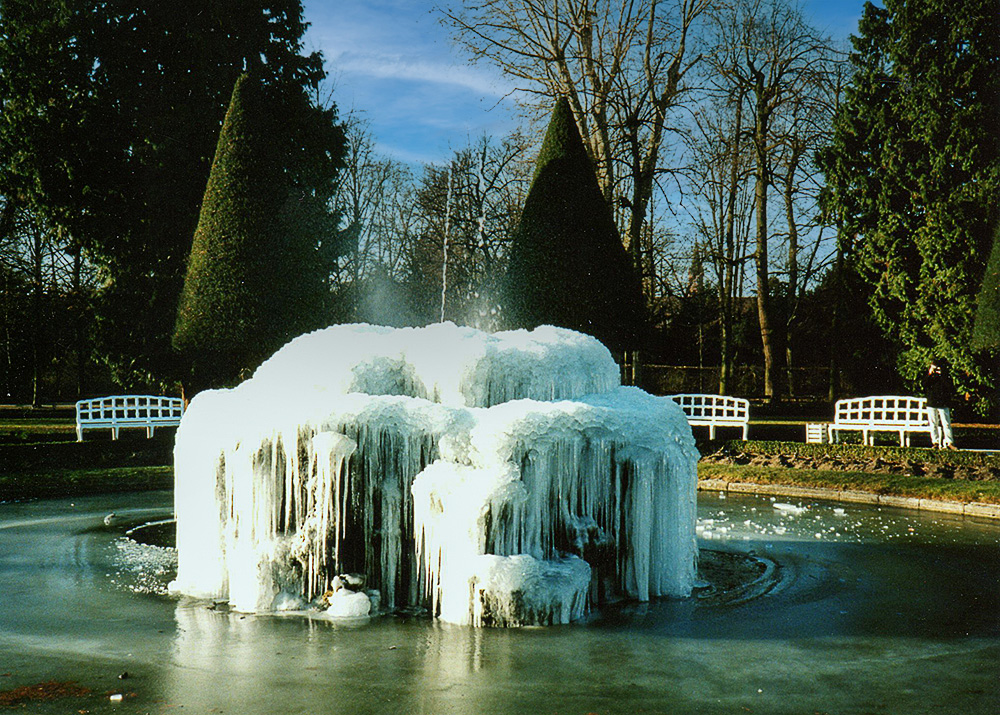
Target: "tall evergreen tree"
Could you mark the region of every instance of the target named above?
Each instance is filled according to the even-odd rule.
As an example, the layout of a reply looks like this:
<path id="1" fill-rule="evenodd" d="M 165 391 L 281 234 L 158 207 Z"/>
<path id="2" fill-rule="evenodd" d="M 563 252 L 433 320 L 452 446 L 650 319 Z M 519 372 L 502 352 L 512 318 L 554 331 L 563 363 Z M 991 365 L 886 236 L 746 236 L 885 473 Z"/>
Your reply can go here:
<path id="1" fill-rule="evenodd" d="M 590 333 L 616 351 L 639 349 L 645 338 L 648 322 L 646 307 L 637 273 L 620 240 L 612 214 L 602 194 L 567 99 L 557 100 L 536 164 L 534 175 L 517 228 L 513 233 L 507 274 L 504 283 L 504 309 L 509 326 L 531 328 L 545 323 Z"/>
<path id="2" fill-rule="evenodd" d="M 297 115 L 295 103 L 307 101 L 299 88 L 264 82 L 258 77 L 243 75 L 237 80 L 219 139 L 195 234 L 178 311 L 173 344 L 192 368 L 186 383 L 195 390 L 234 383 L 291 337 L 325 323 L 327 313 L 326 254 L 336 242 L 335 218 L 326 211 L 326 194 L 315 191 L 310 136 L 287 120 Z M 342 136 L 335 131 L 326 131 L 328 153 L 335 156 Z"/>
<path id="3" fill-rule="evenodd" d="M 170 339 L 185 267 L 220 127 L 237 77 L 248 68 L 303 88 L 314 88 L 325 75 L 320 54 L 303 52 L 302 37 L 306 27 L 301 0 L 50 0 L 0 0 L 0 190 L 66 233 L 100 269 L 101 283 L 97 304 L 99 349 L 118 381 L 131 388 L 171 381 Z M 324 110 L 310 106 L 303 111 L 322 114 Z"/>
<path id="4" fill-rule="evenodd" d="M 874 287 L 872 309 L 883 330 L 903 347 L 900 369 L 906 379 L 916 380 L 931 354 L 949 359 L 959 386 L 967 390 L 986 387 L 997 374 L 997 368 L 980 359 L 971 347 L 975 302 L 990 246 L 990 226 L 997 216 L 996 196 L 1000 194 L 1000 137 L 992 109 L 1000 93 L 1000 17 L 996 0 L 971 0 L 957 4 L 944 0 L 886 0 L 882 9 L 867 2 L 850 58 L 855 72 L 835 121 L 834 143 L 820 156 L 830 189 L 830 207 L 843 223 L 842 246 Z"/>

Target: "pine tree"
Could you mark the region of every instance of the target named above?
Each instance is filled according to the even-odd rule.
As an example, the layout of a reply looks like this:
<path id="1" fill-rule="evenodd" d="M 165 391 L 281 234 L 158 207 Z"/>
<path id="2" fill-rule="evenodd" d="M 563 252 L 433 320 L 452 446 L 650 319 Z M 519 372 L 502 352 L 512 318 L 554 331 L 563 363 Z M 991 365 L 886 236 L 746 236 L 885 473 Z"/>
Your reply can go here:
<path id="1" fill-rule="evenodd" d="M 298 158 L 303 137 L 288 134 L 296 94 L 244 74 L 237 81 L 219 139 L 198 222 L 179 305 L 173 343 L 191 367 L 190 386 L 197 389 L 234 383 L 290 338 L 323 322 L 326 293 L 318 237 L 331 241 L 331 217 L 326 214 L 323 198 L 296 184 L 296 177 L 308 179 L 309 166 Z"/>
<path id="2" fill-rule="evenodd" d="M 830 207 L 843 222 L 842 248 L 873 287 L 872 310 L 884 332 L 903 347 L 900 368 L 903 376 L 915 383 L 931 355 L 949 359 L 960 388 L 985 394 L 997 371 L 971 349 L 976 296 L 983 277 L 1000 186 L 1000 136 L 997 132 L 992 108 L 1000 95 L 1000 25 L 996 0 L 969 0 L 958 5 L 946 0 L 886 0 L 883 9 L 867 3 L 850 58 L 856 72 L 836 118 L 833 145 L 820 155 L 832 198 Z"/>
<path id="3" fill-rule="evenodd" d="M 101 284 L 92 303 L 97 320 L 93 336 L 97 354 L 119 384 L 131 390 L 169 389 L 177 379 L 175 357 L 170 348 L 178 299 L 219 132 L 236 79 L 247 67 L 313 92 L 325 76 L 322 54 L 305 50 L 303 37 L 307 26 L 301 0 L 46 0 L 0 0 L 0 191 L 59 228 L 101 273 Z M 312 106 L 317 115 L 328 110 Z"/>
<path id="4" fill-rule="evenodd" d="M 557 101 L 536 164 L 534 175 L 517 228 L 513 233 L 508 270 L 504 282 L 504 309 L 509 326 L 533 328 L 544 323 L 592 334 L 614 351 L 638 349 L 644 340 L 648 322 L 644 298 L 636 271 L 622 244 L 609 206 L 601 193 L 592 164 L 588 158 L 568 102 L 563 97 Z"/>

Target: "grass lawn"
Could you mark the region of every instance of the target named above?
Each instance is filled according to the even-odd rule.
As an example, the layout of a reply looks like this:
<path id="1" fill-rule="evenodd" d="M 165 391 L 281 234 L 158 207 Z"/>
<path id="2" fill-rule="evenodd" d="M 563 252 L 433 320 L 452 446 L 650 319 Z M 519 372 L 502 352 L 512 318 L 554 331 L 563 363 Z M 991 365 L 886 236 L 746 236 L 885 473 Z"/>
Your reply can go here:
<path id="1" fill-rule="evenodd" d="M 158 489 L 169 489 L 173 487 L 173 466 L 123 466 L 95 469 L 59 469 L 41 472 L 31 471 L 0 475 L 0 501 L 20 501 L 39 498 L 68 497 L 104 493 L 138 491 Z"/>
<path id="2" fill-rule="evenodd" d="M 6 419 L 0 420 L 0 444 L 9 443 L 19 443 L 38 441 L 54 441 L 75 439 L 75 423 L 58 418 L 37 418 L 35 419 Z"/>
<path id="3" fill-rule="evenodd" d="M 828 488 L 843 491 L 861 491 L 885 495 L 943 500 L 967 503 L 974 502 L 1000 504 L 1000 481 L 974 481 L 959 479 L 850 471 L 842 471 L 750 465 L 734 465 L 702 463 L 698 465 L 699 479 L 716 479 L 733 482 Z"/>
<path id="4" fill-rule="evenodd" d="M 173 435 L 171 430 L 158 431 L 154 438 L 147 440 L 142 430 L 124 430 L 119 440 L 112 442 L 109 430 L 88 432 L 85 442 L 76 443 L 74 410 L 63 407 L 35 411 L 25 408 L 0 406 L 0 501 L 20 501 L 41 498 L 69 497 L 89 494 L 173 488 L 172 450 Z"/>

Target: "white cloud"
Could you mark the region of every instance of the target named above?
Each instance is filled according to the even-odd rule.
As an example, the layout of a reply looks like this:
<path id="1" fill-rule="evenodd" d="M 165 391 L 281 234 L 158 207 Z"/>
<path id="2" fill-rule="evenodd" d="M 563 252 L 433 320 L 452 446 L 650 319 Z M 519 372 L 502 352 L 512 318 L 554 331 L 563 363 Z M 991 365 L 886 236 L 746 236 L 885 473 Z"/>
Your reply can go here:
<path id="1" fill-rule="evenodd" d="M 377 78 L 450 85 L 469 90 L 479 95 L 499 98 L 508 94 L 513 90 L 512 86 L 500 78 L 472 67 L 431 61 L 409 61 L 400 57 L 384 55 L 345 55 L 329 60 L 331 66 L 335 72 L 345 75 L 359 75 Z"/>
<path id="2" fill-rule="evenodd" d="M 308 49 L 322 51 L 336 103 L 344 110 L 351 108 L 366 113 L 381 152 L 410 163 L 429 163 L 447 160 L 452 150 L 483 133 L 502 135 L 511 129 L 513 98 L 505 99 L 513 89 L 509 79 L 487 66 L 466 64 L 456 53 L 444 28 L 426 0 L 353 0 L 335 3 L 325 0 L 306 0 L 306 18 L 311 24 L 304 41 Z"/>

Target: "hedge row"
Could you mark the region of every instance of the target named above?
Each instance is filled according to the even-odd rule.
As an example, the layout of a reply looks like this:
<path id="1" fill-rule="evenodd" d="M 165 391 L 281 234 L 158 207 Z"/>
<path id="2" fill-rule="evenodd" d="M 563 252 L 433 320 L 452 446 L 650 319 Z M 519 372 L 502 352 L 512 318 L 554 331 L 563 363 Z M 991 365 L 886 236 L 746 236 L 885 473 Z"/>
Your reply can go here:
<path id="1" fill-rule="evenodd" d="M 857 491 L 883 495 L 971 503 L 983 503 L 1000 504 L 1000 481 L 970 481 L 959 479 L 892 474 L 877 474 L 853 471 L 839 471 L 812 469 L 794 469 L 766 466 L 711 464 L 698 464 L 698 474 L 700 479 L 722 480 L 735 483 L 750 483 L 824 488 L 839 491 Z"/>
<path id="2" fill-rule="evenodd" d="M 917 463 L 969 467 L 985 467 L 1000 468 L 1000 454 L 959 450 L 941 450 L 887 446 L 873 446 L 849 444 L 810 444 L 797 442 L 732 440 L 723 443 L 720 450 L 725 454 L 761 455 L 765 456 L 776 455 L 816 458 L 838 458 L 846 460 L 881 460 L 889 462 L 907 461 Z"/>

